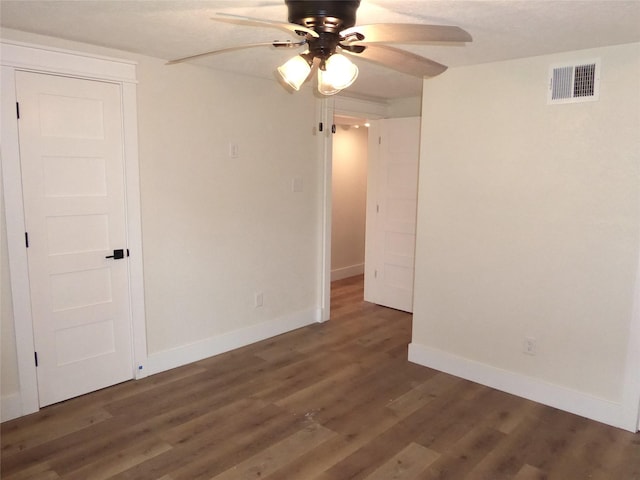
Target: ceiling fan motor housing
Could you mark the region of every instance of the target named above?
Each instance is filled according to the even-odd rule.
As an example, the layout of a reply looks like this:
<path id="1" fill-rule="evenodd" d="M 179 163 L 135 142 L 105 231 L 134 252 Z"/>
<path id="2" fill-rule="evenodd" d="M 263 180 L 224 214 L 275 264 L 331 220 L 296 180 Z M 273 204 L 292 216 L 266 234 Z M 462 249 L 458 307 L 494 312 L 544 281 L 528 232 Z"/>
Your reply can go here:
<path id="1" fill-rule="evenodd" d="M 341 39 L 340 32 L 355 25 L 356 21 L 356 13 L 361 0 L 285 0 L 288 10 L 288 21 L 314 30 L 319 34 L 319 38 L 308 38 L 309 49 L 313 56 L 325 60 L 334 53 Z"/>
<path id="2" fill-rule="evenodd" d="M 288 10 L 288 22 L 295 23 L 312 29 L 319 33 L 324 32 L 338 33 L 344 29 L 354 26 L 356 22 L 356 12 L 360 4 L 360 0 L 285 0 Z"/>

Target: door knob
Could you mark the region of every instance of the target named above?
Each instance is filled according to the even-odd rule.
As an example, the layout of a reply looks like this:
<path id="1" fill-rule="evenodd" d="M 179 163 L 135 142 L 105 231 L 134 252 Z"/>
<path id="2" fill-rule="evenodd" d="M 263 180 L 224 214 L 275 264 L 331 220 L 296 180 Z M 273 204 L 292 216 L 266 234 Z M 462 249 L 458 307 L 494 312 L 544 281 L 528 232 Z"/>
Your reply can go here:
<path id="1" fill-rule="evenodd" d="M 124 249 L 117 249 L 113 251 L 113 255 L 106 256 L 105 258 L 121 259 L 124 258 Z M 129 252 L 127 248 L 127 257 L 129 254 Z"/>

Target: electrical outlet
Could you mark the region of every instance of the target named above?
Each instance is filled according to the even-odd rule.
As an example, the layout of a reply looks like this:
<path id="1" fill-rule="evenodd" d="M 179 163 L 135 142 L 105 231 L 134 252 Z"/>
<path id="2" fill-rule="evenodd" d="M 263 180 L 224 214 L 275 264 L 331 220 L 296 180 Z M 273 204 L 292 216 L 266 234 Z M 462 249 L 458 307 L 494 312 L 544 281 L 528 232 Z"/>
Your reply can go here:
<path id="1" fill-rule="evenodd" d="M 264 306 L 263 305 L 263 294 L 262 292 L 258 292 L 256 293 L 255 294 L 254 301 L 254 305 L 256 308 Z"/>
<path id="2" fill-rule="evenodd" d="M 533 356 L 537 354 L 537 342 L 536 338 L 532 337 L 525 337 L 524 341 L 523 342 L 523 353 L 528 355 L 532 355 Z"/>

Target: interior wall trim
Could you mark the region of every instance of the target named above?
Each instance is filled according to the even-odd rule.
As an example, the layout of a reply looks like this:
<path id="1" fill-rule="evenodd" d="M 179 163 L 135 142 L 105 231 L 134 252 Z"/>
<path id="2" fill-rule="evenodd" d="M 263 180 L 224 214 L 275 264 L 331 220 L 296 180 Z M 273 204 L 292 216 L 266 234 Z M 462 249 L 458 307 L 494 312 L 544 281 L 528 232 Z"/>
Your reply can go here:
<path id="1" fill-rule="evenodd" d="M 334 269 L 331 272 L 331 280 L 334 281 L 343 279 L 358 275 L 364 274 L 365 265 L 366 264 L 362 263 Z"/>
<path id="2" fill-rule="evenodd" d="M 152 375 L 230 351 L 239 348 L 318 322 L 320 318 L 320 308 L 297 312 L 283 317 L 225 333 L 214 337 L 210 337 L 196 342 L 168 350 L 150 354 L 147 361 L 147 374 Z"/>
<path id="3" fill-rule="evenodd" d="M 70 76 L 131 83 L 137 83 L 136 74 L 136 62 L 74 51 L 16 41 L 2 40 L 1 47 L 1 59 L 2 65 L 8 65 L 18 69 L 69 75 Z"/>
<path id="4" fill-rule="evenodd" d="M 411 362 L 434 369 L 502 391 L 587 418 L 636 433 L 637 424 L 635 417 L 628 415 L 623 404 L 596 397 L 587 393 L 574 390 L 537 379 L 461 357 L 430 347 L 412 342 L 409 346 L 408 358 Z"/>

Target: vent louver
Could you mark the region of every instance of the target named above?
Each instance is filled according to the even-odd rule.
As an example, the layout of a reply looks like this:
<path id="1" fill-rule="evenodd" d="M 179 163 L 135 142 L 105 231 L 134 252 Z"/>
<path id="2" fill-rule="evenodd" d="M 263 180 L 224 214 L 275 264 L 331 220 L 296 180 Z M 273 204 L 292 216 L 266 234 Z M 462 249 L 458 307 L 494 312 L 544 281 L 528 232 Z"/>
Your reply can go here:
<path id="1" fill-rule="evenodd" d="M 554 66 L 550 69 L 549 88 L 548 103 L 552 104 L 561 103 L 572 103 L 598 100 L 599 96 L 599 61 L 584 62 L 570 65 Z"/>

